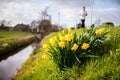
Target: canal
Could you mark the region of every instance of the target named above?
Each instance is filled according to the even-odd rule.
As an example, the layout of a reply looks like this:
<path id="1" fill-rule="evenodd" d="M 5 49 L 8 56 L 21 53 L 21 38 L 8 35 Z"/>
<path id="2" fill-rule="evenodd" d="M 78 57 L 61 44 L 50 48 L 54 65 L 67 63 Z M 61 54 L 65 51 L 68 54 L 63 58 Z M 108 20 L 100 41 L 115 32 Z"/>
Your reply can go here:
<path id="1" fill-rule="evenodd" d="M 22 64 L 30 57 L 30 54 L 32 54 L 34 50 L 37 46 L 37 43 L 33 43 L 31 44 L 25 48 L 11 56 L 10 56 L 6 59 L 2 60 L 0 63 L 0 80 L 10 80 L 11 78 L 11 77 L 15 76 L 15 75 L 18 69 L 19 70 L 20 69 Z"/>

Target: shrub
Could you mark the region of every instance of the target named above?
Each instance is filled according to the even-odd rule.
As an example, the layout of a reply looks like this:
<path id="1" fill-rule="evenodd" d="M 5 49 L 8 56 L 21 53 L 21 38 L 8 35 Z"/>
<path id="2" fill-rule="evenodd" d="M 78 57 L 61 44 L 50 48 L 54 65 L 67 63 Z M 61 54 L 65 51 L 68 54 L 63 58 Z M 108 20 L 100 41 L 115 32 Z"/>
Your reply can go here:
<path id="1" fill-rule="evenodd" d="M 61 31 L 61 33 L 56 36 L 55 36 L 49 40 L 49 42 L 47 44 L 43 45 L 43 49 L 44 48 L 48 50 L 48 53 L 53 61 L 57 66 L 60 70 L 65 70 L 67 68 L 73 68 L 71 67 L 75 64 L 83 64 L 86 60 L 94 57 L 98 57 L 102 55 L 102 49 L 103 51 L 106 46 L 107 46 L 106 42 L 107 38 L 107 35 L 105 35 L 109 32 L 104 30 L 106 29 L 104 28 L 89 28 L 91 29 L 86 29 L 82 34 L 77 36 L 76 33 L 71 33 L 71 31 L 72 29 L 65 30 Z"/>

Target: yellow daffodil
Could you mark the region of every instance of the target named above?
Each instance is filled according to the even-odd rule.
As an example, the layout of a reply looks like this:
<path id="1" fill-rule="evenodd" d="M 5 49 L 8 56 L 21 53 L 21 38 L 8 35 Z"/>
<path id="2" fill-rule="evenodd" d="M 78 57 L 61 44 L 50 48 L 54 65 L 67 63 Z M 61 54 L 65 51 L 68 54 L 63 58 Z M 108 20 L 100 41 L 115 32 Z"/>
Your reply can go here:
<path id="1" fill-rule="evenodd" d="M 65 34 L 65 30 L 62 30 L 62 34 Z"/>
<path id="2" fill-rule="evenodd" d="M 48 49 L 50 47 L 46 44 L 44 44 L 43 47 L 44 49 Z"/>
<path id="3" fill-rule="evenodd" d="M 69 33 L 73 30 L 71 28 L 68 28 L 68 33 Z"/>
<path id="4" fill-rule="evenodd" d="M 70 34 L 66 35 L 65 37 L 67 41 L 71 41 L 73 38 L 74 37 Z"/>
<path id="5" fill-rule="evenodd" d="M 59 33 L 58 36 L 59 38 L 63 36 Z"/>
<path id="6" fill-rule="evenodd" d="M 87 43 L 83 43 L 81 47 L 81 48 L 85 50 L 89 48 L 89 44 Z"/>
<path id="7" fill-rule="evenodd" d="M 76 51 L 78 49 L 78 45 L 76 44 L 75 43 L 71 49 L 72 50 Z"/>
<path id="8" fill-rule="evenodd" d="M 66 42 L 62 41 L 60 43 L 59 41 L 59 45 L 61 48 L 65 48 L 65 43 Z"/>
<path id="9" fill-rule="evenodd" d="M 64 36 L 61 36 L 60 39 L 62 41 L 66 40 Z"/>
<path id="10" fill-rule="evenodd" d="M 52 39 L 49 39 L 51 45 L 54 45 L 55 43 L 55 42 L 54 38 L 50 38 Z"/>
<path id="11" fill-rule="evenodd" d="M 102 28 L 97 30 L 94 32 L 98 35 L 100 35 L 104 33 L 105 32 L 105 28 Z"/>
<path id="12" fill-rule="evenodd" d="M 56 36 L 52 38 L 54 39 L 55 42 L 58 40 Z"/>
<path id="13" fill-rule="evenodd" d="M 49 55 L 45 54 L 42 56 L 42 59 L 46 59 L 48 56 Z"/>

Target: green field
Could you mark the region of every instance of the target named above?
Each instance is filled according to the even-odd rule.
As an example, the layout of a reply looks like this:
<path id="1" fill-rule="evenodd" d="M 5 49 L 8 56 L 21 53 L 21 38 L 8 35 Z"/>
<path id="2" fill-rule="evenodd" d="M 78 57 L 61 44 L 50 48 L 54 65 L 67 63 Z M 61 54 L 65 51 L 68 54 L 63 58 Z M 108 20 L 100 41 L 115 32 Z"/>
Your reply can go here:
<path id="1" fill-rule="evenodd" d="M 0 31 L 0 54 L 7 54 L 13 52 L 13 51 L 22 47 L 26 45 L 27 44 L 28 44 L 33 41 L 35 40 L 35 36 L 32 34 L 28 32 L 24 32 L 12 31 Z"/>
<path id="2" fill-rule="evenodd" d="M 12 31 L 0 31 L 0 41 L 6 41 L 11 39 L 18 38 L 25 36 L 27 36 L 31 35 L 31 33 L 25 32 Z"/>
<path id="3" fill-rule="evenodd" d="M 41 47 L 36 50 L 31 56 L 23 65 L 20 71 L 18 71 L 17 76 L 16 74 L 15 80 L 120 80 L 120 31 L 120 27 L 105 27 L 111 31 L 108 34 L 108 36 L 112 36 L 110 37 L 110 41 L 108 42 L 111 46 L 112 47 L 109 51 L 109 53 L 103 53 L 103 56 L 101 57 L 95 58 L 97 59 L 92 59 L 88 61 L 84 64 L 80 65 L 82 66 L 77 66 L 75 65 L 71 68 L 69 68 L 65 71 L 60 71 L 56 68 L 54 63 L 48 58 L 50 57 L 44 54 L 47 53 L 45 49 L 41 48 Z M 58 34 L 56 33 L 52 33 L 44 38 L 40 44 L 40 46 L 41 46 L 49 41 L 50 38 Z M 76 29 L 78 30 L 73 30 L 72 33 L 76 32 L 78 36 L 79 35 L 86 29 Z"/>

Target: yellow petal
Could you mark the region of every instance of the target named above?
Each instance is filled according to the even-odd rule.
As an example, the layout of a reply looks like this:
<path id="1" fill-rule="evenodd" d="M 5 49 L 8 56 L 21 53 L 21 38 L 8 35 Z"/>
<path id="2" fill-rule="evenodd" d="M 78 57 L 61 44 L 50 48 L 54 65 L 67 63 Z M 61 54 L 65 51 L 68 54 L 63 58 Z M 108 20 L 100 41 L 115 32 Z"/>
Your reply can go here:
<path id="1" fill-rule="evenodd" d="M 78 49 L 78 45 L 76 44 L 75 43 L 71 49 L 72 50 L 76 51 Z"/>
<path id="2" fill-rule="evenodd" d="M 87 43 L 83 43 L 81 47 L 81 48 L 85 50 L 89 48 L 89 44 Z"/>
<path id="3" fill-rule="evenodd" d="M 71 41 L 73 38 L 74 37 L 70 34 L 66 35 L 65 37 L 67 41 Z"/>
<path id="4" fill-rule="evenodd" d="M 50 47 L 46 44 L 42 46 L 44 47 L 42 48 L 48 49 Z"/>
<path id="5" fill-rule="evenodd" d="M 65 48 L 65 42 L 62 41 L 58 43 L 61 48 Z"/>

